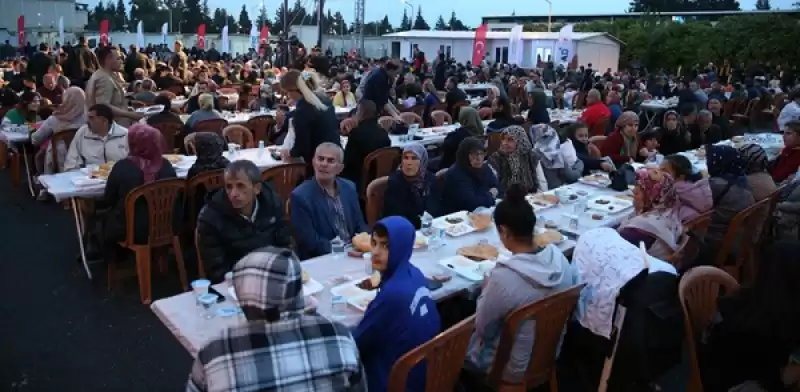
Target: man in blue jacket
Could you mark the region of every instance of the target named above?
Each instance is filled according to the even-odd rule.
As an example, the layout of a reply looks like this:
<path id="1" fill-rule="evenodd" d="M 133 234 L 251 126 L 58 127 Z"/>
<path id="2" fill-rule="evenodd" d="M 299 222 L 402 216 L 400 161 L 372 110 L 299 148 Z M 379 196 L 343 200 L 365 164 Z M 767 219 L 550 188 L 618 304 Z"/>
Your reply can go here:
<path id="1" fill-rule="evenodd" d="M 397 360 L 411 350 L 435 337 L 441 331 L 440 319 L 435 302 L 426 286 L 426 280 L 421 271 L 410 263 L 415 236 L 415 228 L 406 218 L 395 216 L 390 216 L 376 223 L 372 236 L 372 268 L 381 273 L 382 280 L 379 286 L 380 291 L 365 311 L 364 317 L 353 334 L 361 354 L 367 375 L 369 391 L 386 391 L 389 373 Z M 409 392 L 425 391 L 426 364 L 422 361 L 409 373 L 406 383 L 405 390 Z"/>

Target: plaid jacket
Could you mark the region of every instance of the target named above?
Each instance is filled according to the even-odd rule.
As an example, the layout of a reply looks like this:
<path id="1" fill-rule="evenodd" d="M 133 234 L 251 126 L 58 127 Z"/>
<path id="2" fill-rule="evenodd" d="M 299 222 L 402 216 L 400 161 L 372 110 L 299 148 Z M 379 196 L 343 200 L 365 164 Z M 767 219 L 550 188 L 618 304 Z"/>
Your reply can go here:
<path id="1" fill-rule="evenodd" d="M 292 314 L 273 323 L 251 321 L 244 325 L 226 329 L 222 332 L 220 337 L 210 342 L 200 350 L 196 359 L 186 388 L 187 392 L 212 391 L 313 391 L 317 392 L 332 391 L 344 391 L 359 392 L 368 390 L 365 376 L 359 358 L 357 346 L 348 329 L 340 324 L 332 322 L 319 315 L 306 315 Z"/>

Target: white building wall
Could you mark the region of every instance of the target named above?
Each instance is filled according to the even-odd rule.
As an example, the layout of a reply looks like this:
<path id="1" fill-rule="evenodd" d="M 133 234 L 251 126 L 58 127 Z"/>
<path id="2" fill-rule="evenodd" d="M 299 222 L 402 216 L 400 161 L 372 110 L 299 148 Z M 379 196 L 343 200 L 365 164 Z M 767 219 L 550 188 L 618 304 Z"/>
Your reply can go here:
<path id="1" fill-rule="evenodd" d="M 26 33 L 31 38 L 33 33 L 39 31 L 58 31 L 58 19 L 63 16 L 65 31 L 83 31 L 88 21 L 88 12 L 76 10 L 75 0 L 0 0 L 0 29 L 17 32 L 17 20 L 20 15 L 24 15 Z"/>
<path id="2" fill-rule="evenodd" d="M 618 70 L 620 48 L 618 43 L 604 36 L 600 36 L 582 40 L 577 42 L 577 53 L 579 65 L 587 65 L 591 63 L 593 69 L 603 71 L 609 68 L 613 71 Z"/>

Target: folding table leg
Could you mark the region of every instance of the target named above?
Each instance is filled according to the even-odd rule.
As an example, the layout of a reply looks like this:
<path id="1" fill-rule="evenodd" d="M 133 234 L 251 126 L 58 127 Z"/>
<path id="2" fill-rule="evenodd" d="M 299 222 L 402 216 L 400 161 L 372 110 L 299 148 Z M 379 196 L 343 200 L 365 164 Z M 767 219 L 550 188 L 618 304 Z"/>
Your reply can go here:
<path id="1" fill-rule="evenodd" d="M 20 146 L 21 151 L 22 149 L 24 163 L 26 171 L 26 176 L 28 187 L 32 197 L 36 198 L 36 194 L 33 187 L 33 179 L 31 176 L 31 172 L 25 146 Z"/>
<path id="2" fill-rule="evenodd" d="M 77 235 L 79 242 L 80 255 L 89 279 L 93 279 L 87 260 L 84 246 L 83 235 L 83 227 L 82 212 L 76 198 L 72 197 L 70 201 L 74 215 L 76 226 Z"/>

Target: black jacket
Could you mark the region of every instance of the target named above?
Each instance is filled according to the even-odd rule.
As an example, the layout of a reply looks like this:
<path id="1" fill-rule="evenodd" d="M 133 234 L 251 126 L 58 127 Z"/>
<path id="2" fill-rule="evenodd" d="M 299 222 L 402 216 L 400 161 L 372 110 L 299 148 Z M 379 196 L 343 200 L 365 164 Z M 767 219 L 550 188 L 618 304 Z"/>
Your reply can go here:
<path id="1" fill-rule="evenodd" d="M 378 149 L 392 145 L 388 134 L 378 123 L 376 118 L 364 120 L 350 132 L 345 149 L 344 160 L 344 168 L 340 176 L 350 180 L 356 185 L 356 189 L 360 189 L 360 182 L 363 175 L 363 164 L 364 160 L 369 154 Z"/>
<path id="2" fill-rule="evenodd" d="M 294 113 L 292 117 L 294 126 L 295 136 L 295 143 L 291 151 L 291 157 L 302 157 L 308 165 L 311 163 L 317 146 L 325 142 L 331 142 L 337 145 L 341 145 L 341 141 L 339 133 L 339 123 L 336 116 L 334 107 L 330 99 L 325 96 L 318 95 L 321 102 L 327 106 L 326 110 L 322 111 L 304 100 L 298 101 Z"/>
<path id="3" fill-rule="evenodd" d="M 27 67 L 27 74 L 35 78 L 36 84 L 38 86 L 43 86 L 43 77 L 48 71 L 51 66 L 55 65 L 55 61 L 49 54 L 42 52 L 36 52 L 31 58 Z"/>
<path id="4" fill-rule="evenodd" d="M 202 260 L 207 277 L 214 282 L 219 282 L 224 278 L 224 274 L 232 269 L 235 263 L 251 252 L 265 246 L 290 247 L 290 230 L 284 219 L 283 204 L 277 193 L 269 183 L 262 183 L 262 188 L 257 197 L 258 205 L 255 220 L 252 222 L 240 215 L 232 206 L 224 189 L 213 194 L 199 214 L 197 226 L 198 236 L 197 251 Z"/>
<path id="5" fill-rule="evenodd" d="M 99 62 L 94 52 L 89 49 L 87 45 L 78 45 L 73 47 L 67 58 L 67 66 L 65 70 L 66 75 L 73 81 L 79 81 L 84 84 L 99 67 Z"/>
<path id="6" fill-rule="evenodd" d="M 434 188 L 436 183 L 435 174 L 431 172 L 426 173 L 424 190 L 421 195 L 414 190 L 411 183 L 406 180 L 401 171 L 395 170 L 389 176 L 387 188 L 385 192 L 382 216 L 401 216 L 407 219 L 419 230 L 421 223 L 420 216 L 427 210 L 431 215 L 436 216 L 435 207 L 435 201 Z"/>

